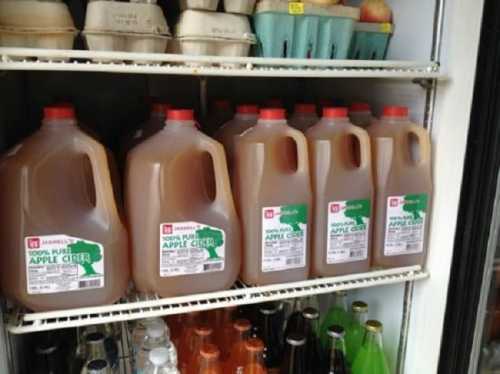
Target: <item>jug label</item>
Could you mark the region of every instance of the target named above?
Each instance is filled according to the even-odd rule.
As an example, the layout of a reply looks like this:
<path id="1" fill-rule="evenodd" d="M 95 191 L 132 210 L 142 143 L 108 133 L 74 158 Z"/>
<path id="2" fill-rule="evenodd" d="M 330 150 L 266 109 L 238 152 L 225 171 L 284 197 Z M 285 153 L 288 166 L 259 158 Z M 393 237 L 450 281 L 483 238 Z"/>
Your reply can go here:
<path id="1" fill-rule="evenodd" d="M 368 256 L 369 228 L 371 213 L 371 206 L 369 198 L 368 199 L 352 200 L 329 202 L 328 206 L 328 221 L 327 244 L 327 264 L 331 264 L 342 263 L 366 260 Z"/>
<path id="2" fill-rule="evenodd" d="M 280 271 L 289 269 L 305 267 L 306 263 L 307 229 L 308 207 L 304 204 L 298 204 L 296 205 L 288 205 L 273 207 L 264 207 L 262 210 L 262 272 Z"/>
<path id="3" fill-rule="evenodd" d="M 425 225 L 428 207 L 428 194 L 410 194 L 412 195 L 392 196 L 388 197 L 387 206 L 384 252 L 384 256 L 393 256 L 419 253 L 423 252 Z"/>
<path id="4" fill-rule="evenodd" d="M 225 232 L 218 228 L 195 222 L 177 222 L 173 223 L 164 223 L 160 225 L 160 277 L 167 277 L 194 274 L 198 274 L 223 271 L 225 267 Z"/>
<path id="5" fill-rule="evenodd" d="M 44 294 L 104 288 L 104 250 L 101 244 L 84 239 L 62 235 L 47 235 L 25 237 L 26 270 L 28 294 Z"/>

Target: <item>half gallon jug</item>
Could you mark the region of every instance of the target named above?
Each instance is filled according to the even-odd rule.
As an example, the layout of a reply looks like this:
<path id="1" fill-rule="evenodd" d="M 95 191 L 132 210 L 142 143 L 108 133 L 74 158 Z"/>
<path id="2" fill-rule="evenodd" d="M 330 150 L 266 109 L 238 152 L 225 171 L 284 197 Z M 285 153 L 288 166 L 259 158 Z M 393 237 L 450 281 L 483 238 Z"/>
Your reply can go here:
<path id="1" fill-rule="evenodd" d="M 316 124 L 319 119 L 316 112 L 316 106 L 313 104 L 308 104 L 300 103 L 295 105 L 294 111 L 293 115 L 289 118 L 289 125 L 303 132 L 304 132 L 310 127 Z"/>
<path id="2" fill-rule="evenodd" d="M 372 113 L 370 105 L 366 103 L 358 102 L 352 104 L 349 108 L 349 117 L 352 123 L 357 126 L 364 128 L 368 127 L 371 123 L 375 121 L 375 119 Z"/>
<path id="3" fill-rule="evenodd" d="M 142 292 L 154 292 L 166 297 L 228 289 L 236 280 L 240 267 L 240 230 L 232 195 L 223 146 L 197 130 L 193 110 L 169 110 L 165 128 L 131 150 L 127 159 L 125 187 L 126 191 L 126 209 L 130 226 L 133 255 L 133 276 L 137 289 Z"/>
<path id="4" fill-rule="evenodd" d="M 408 115 L 408 107 L 385 107 L 381 120 L 374 123 L 367 128 L 372 140 L 372 151 L 374 162 L 374 179 L 376 191 L 375 220 L 373 255 L 373 266 L 392 267 L 415 265 L 423 265 L 426 257 L 426 245 L 430 214 L 432 189 L 431 170 L 431 144 L 428 132 L 423 128 L 410 122 Z"/>
<path id="5" fill-rule="evenodd" d="M 370 140 L 366 131 L 350 123 L 347 108 L 324 108 L 322 120 L 306 132 L 309 148 L 311 178 L 314 198 L 311 263 L 311 273 L 315 276 L 334 276 L 368 271 L 370 267 L 373 193 L 372 166 L 371 159 Z"/>
<path id="6" fill-rule="evenodd" d="M 42 126 L 38 131 L 5 154 L 0 162 L 0 180 L 5 187 L 0 194 L 2 222 L 0 233 L 4 245 L 0 255 L 0 268 L 3 290 L 8 297 L 35 311 L 73 308 L 113 303 L 123 295 L 126 289 L 129 277 L 127 234 L 117 210 L 105 148 L 78 128 L 73 107 L 45 107 Z"/>
<path id="7" fill-rule="evenodd" d="M 305 280 L 309 273 L 309 249 L 312 196 L 310 182 L 307 142 L 303 134 L 287 125 L 284 109 L 262 109 L 257 124 L 237 138 L 235 145 L 236 164 L 233 177 L 235 186 L 236 198 L 243 229 L 244 256 L 241 276 L 246 283 L 262 285 L 275 283 Z"/>
<path id="8" fill-rule="evenodd" d="M 258 107 L 255 105 L 239 105 L 233 119 L 227 122 L 216 131 L 214 138 L 223 144 L 226 154 L 229 169 L 231 172 L 234 162 L 234 137 L 242 133 L 257 123 L 258 117 Z"/>

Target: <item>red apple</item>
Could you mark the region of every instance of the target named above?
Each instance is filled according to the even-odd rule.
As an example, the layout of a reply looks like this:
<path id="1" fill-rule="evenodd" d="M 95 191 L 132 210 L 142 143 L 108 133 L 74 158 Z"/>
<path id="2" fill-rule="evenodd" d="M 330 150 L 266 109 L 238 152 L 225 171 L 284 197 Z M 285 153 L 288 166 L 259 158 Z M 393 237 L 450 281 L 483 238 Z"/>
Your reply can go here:
<path id="1" fill-rule="evenodd" d="M 360 22 L 383 23 L 392 23 L 392 11 L 390 7 L 386 4 L 384 0 L 364 0 L 360 8 Z"/>

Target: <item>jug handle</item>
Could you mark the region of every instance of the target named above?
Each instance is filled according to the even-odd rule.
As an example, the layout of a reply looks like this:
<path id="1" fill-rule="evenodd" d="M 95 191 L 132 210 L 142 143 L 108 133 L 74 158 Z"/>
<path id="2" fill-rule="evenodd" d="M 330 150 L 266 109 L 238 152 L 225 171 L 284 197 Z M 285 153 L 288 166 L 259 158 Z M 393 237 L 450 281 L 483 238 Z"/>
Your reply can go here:
<path id="1" fill-rule="evenodd" d="M 214 202 L 223 203 L 225 199 L 222 197 L 228 197 L 232 196 L 232 192 L 229 180 L 229 176 L 226 157 L 225 152 L 223 146 L 219 143 L 213 140 L 207 141 L 201 141 L 201 149 L 209 153 L 212 159 L 213 167 L 214 167 L 216 194 Z"/>
<path id="2" fill-rule="evenodd" d="M 81 152 L 87 155 L 90 161 L 95 191 L 96 201 L 96 205 L 95 210 L 108 213 L 110 219 L 118 219 L 119 215 L 117 210 L 116 201 L 112 184 L 111 179 L 107 156 L 103 146 L 97 147 L 89 144 L 85 144 L 78 142 L 81 148 Z"/>
<path id="3" fill-rule="evenodd" d="M 418 139 L 418 143 L 420 150 L 420 157 L 419 161 L 414 164 L 418 166 L 422 164 L 429 163 L 431 159 L 431 145 L 430 138 L 429 134 L 427 130 L 423 128 L 415 126 L 415 127 L 408 130 L 405 136 L 412 134 Z M 401 142 L 402 146 L 406 142 Z"/>
<path id="4" fill-rule="evenodd" d="M 287 130 L 286 136 L 291 137 L 294 141 L 296 145 L 297 149 L 297 173 L 309 173 L 308 147 L 306 138 L 300 131 L 292 128 L 288 128 Z"/>
<path id="5" fill-rule="evenodd" d="M 366 131 L 360 128 L 354 127 L 348 131 L 346 135 L 351 135 L 357 138 L 360 146 L 360 164 L 359 168 L 362 169 L 369 168 L 371 163 L 371 145 L 369 136 Z"/>

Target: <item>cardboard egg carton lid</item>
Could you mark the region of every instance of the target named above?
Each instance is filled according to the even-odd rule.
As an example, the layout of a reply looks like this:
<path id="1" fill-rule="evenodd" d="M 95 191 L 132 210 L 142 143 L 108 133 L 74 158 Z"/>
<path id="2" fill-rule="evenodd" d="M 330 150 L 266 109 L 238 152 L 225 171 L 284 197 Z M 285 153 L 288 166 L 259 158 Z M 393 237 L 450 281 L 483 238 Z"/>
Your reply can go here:
<path id="1" fill-rule="evenodd" d="M 333 17 L 351 18 L 355 20 L 360 20 L 360 9 L 356 7 L 352 7 L 340 5 L 324 5 L 326 6 L 308 3 L 294 2 L 286 0 L 262 0 L 257 3 L 255 14 L 268 12 L 283 13 L 294 15 L 311 15 Z"/>
<path id="2" fill-rule="evenodd" d="M 85 24 L 85 32 L 97 32 L 120 33 L 161 35 L 170 36 L 170 31 L 168 25 L 161 9 L 158 5 L 149 3 L 125 2 L 103 1 L 99 1 L 88 2 Z"/>
<path id="3" fill-rule="evenodd" d="M 214 41 L 220 40 L 237 41 L 252 44 L 256 43 L 256 37 L 252 32 L 248 17 L 241 15 L 195 10 L 185 10 L 180 17 L 176 29 L 176 38 L 180 40 L 185 40 L 192 39 Z"/>

